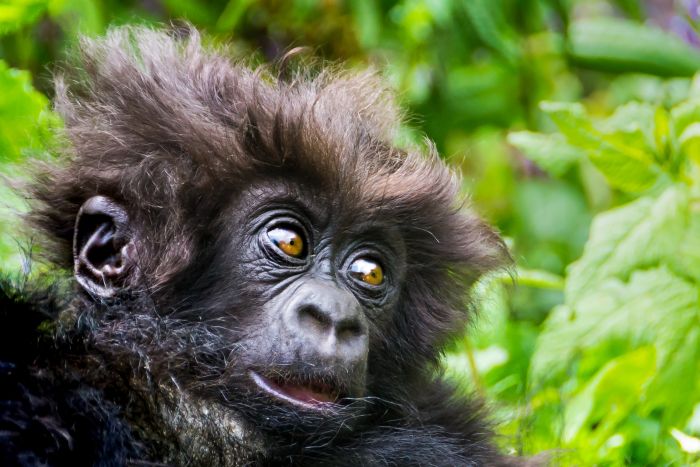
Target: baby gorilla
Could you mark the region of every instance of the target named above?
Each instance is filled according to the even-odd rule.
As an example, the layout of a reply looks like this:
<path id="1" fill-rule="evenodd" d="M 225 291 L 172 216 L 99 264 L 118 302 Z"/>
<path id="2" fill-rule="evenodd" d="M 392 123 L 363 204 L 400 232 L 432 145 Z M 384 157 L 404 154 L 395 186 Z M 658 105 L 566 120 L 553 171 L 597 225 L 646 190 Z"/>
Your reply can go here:
<path id="1" fill-rule="evenodd" d="M 501 240 L 487 225 L 462 208 L 458 195 L 459 181 L 433 152 L 398 148 L 392 143 L 399 120 L 391 95 L 373 74 L 324 71 L 276 78 L 264 68 L 252 69 L 228 59 L 225 52 L 203 47 L 195 30 L 177 36 L 144 28 L 114 28 L 103 40 L 83 41 L 76 66 L 56 81 L 56 109 L 64 117 L 67 140 L 59 165 L 40 168 L 30 189 L 33 207 L 28 219 L 45 240 L 42 249 L 59 272 L 22 288 L 3 281 L 0 296 L 0 462 L 4 465 L 445 465 L 507 465 L 517 461 L 498 454 L 477 403 L 461 399 L 439 375 L 440 348 L 466 328 L 467 291 L 478 277 L 506 263 L 509 257 Z"/>

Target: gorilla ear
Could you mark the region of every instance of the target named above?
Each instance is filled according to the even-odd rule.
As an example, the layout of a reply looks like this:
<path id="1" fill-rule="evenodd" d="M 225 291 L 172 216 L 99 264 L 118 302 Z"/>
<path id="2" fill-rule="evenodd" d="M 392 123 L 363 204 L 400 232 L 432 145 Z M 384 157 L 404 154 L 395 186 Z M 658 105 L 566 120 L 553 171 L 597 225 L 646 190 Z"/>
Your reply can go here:
<path id="1" fill-rule="evenodd" d="M 103 196 L 96 196 L 87 200 L 80 209 L 76 219 L 73 244 L 74 272 L 77 281 L 88 293 L 105 298 L 112 296 L 124 282 L 134 265 L 135 257 L 135 246 L 131 235 L 128 215 L 122 206 Z"/>

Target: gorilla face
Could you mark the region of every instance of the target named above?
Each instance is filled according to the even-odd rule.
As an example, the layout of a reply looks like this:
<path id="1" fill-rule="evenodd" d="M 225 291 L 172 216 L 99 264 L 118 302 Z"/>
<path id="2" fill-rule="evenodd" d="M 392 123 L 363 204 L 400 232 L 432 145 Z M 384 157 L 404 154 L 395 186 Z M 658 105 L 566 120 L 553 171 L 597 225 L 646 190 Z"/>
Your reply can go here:
<path id="1" fill-rule="evenodd" d="M 220 398 L 263 425 L 286 425 L 284 419 L 297 430 L 307 427 L 318 430 L 318 422 L 350 425 L 348 417 L 360 417 L 371 394 L 368 390 L 368 364 L 373 342 L 378 341 L 394 314 L 405 271 L 405 246 L 398 227 L 392 219 L 371 217 L 335 202 L 330 193 L 308 184 L 268 180 L 230 196 L 230 202 L 216 216 L 189 268 L 175 278 L 164 302 L 180 304 L 160 306 L 159 313 L 207 329 L 218 351 L 200 353 L 197 359 L 205 363 L 185 378 L 214 381 Z M 122 276 L 138 272 L 139 227 L 131 225 L 125 208 L 107 198 L 97 197 L 86 202 L 77 223 L 75 263 L 76 277 L 90 292 L 108 295 L 126 279 Z"/>
<path id="2" fill-rule="evenodd" d="M 247 232 L 237 237 L 247 239 L 247 252 L 237 273 L 248 278 L 263 300 L 256 323 L 240 342 L 245 349 L 250 379 L 271 399 L 306 408 L 322 410 L 333 404 L 342 404 L 345 399 L 365 396 L 371 332 L 375 332 L 393 311 L 402 271 L 401 242 L 388 240 L 393 236 L 374 223 L 345 218 L 348 227 L 341 225 L 331 212 L 313 211 L 313 207 L 295 202 L 270 199 L 255 208 L 254 214 L 245 225 Z"/>

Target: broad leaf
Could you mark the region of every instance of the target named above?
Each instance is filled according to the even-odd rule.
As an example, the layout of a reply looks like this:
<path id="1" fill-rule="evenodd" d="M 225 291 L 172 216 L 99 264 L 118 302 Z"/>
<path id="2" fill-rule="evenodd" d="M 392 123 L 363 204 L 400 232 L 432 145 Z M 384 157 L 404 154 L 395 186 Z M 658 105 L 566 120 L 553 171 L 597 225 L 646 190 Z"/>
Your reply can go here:
<path id="1" fill-rule="evenodd" d="M 687 259 L 679 259 L 678 255 L 687 249 L 687 245 L 683 243 L 691 224 L 697 229 L 698 215 L 690 216 L 687 191 L 681 187 L 675 187 L 667 190 L 657 199 L 645 197 L 597 216 L 592 223 L 589 240 L 580 259 L 569 267 L 565 291 L 567 304 L 574 306 L 584 296 L 594 290 L 598 284 L 610 278 L 625 280 L 637 269 L 654 267 L 660 264 L 670 265 L 681 274 L 688 274 L 681 269 L 699 255 L 695 252 Z M 692 244 L 697 244 L 697 240 L 692 239 Z"/>
<path id="2" fill-rule="evenodd" d="M 13 0 L 9 2 L 4 1 L 0 3 L 0 34 L 13 32 L 28 24 L 32 24 L 47 9 L 48 0 Z"/>
<path id="3" fill-rule="evenodd" d="M 513 132 L 508 135 L 508 142 L 516 147 L 541 168 L 556 177 L 561 176 L 585 154 L 576 148 L 568 144 L 563 136 L 559 134 L 542 134 L 525 131 Z"/>
<path id="4" fill-rule="evenodd" d="M 590 159 L 606 178 L 611 185 L 621 190 L 631 192 L 641 192 L 649 189 L 658 183 L 663 173 L 662 169 L 656 162 L 654 154 L 650 151 L 648 139 L 639 126 L 632 124 L 628 128 L 617 129 L 608 122 L 608 133 L 595 127 L 581 104 L 550 103 L 541 103 L 542 109 L 549 115 L 570 144 L 585 151 Z"/>
<path id="5" fill-rule="evenodd" d="M 0 59 L 0 123 L 0 163 L 19 160 L 23 150 L 41 148 L 49 136 L 45 129 L 52 123 L 53 116 L 48 110 L 48 99 L 32 88 L 29 73 L 9 68 Z"/>
<path id="6" fill-rule="evenodd" d="M 573 306 L 563 306 L 556 309 L 548 319 L 538 341 L 537 348 L 531 364 L 531 376 L 536 386 L 561 378 L 576 358 L 599 352 L 605 343 L 618 342 L 617 348 L 632 349 L 647 345 L 655 345 L 657 372 L 653 380 L 654 386 L 668 388 L 676 379 L 675 373 L 687 366 L 686 353 L 694 359 L 697 352 L 698 340 L 698 310 L 700 305 L 697 286 L 674 274 L 664 267 L 634 272 L 627 283 L 614 278 L 592 289 Z M 689 393 L 693 391 L 694 381 L 687 381 L 684 392 Z M 683 401 L 666 400 L 666 405 L 684 404 Z M 610 355 L 599 355 L 603 360 Z"/>
<path id="7" fill-rule="evenodd" d="M 617 422 L 627 416 L 632 409 L 639 403 L 646 383 L 654 375 L 656 363 L 655 352 L 653 346 L 644 346 L 634 351 L 609 361 L 581 391 L 567 403 L 565 412 L 564 441 L 571 442 L 583 429 L 590 429 L 594 426 L 599 429 L 613 428 Z M 602 419 L 606 423 L 600 423 Z"/>

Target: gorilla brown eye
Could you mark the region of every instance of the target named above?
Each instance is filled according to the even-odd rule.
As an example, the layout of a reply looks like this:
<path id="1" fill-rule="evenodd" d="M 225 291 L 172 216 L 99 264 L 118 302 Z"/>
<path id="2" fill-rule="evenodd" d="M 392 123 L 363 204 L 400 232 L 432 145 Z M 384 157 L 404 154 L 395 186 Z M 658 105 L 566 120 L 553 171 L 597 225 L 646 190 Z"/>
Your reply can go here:
<path id="1" fill-rule="evenodd" d="M 278 249 L 287 255 L 296 258 L 302 258 L 304 251 L 304 241 L 301 235 L 297 232 L 289 228 L 281 227 L 276 227 L 267 232 L 268 237 Z"/>
<path id="2" fill-rule="evenodd" d="M 351 275 L 360 280 L 368 284 L 376 286 L 381 285 L 384 279 L 383 271 L 380 265 L 374 261 L 367 259 L 360 258 L 352 262 L 349 269 Z"/>

